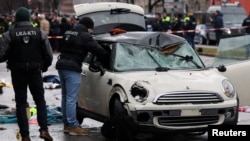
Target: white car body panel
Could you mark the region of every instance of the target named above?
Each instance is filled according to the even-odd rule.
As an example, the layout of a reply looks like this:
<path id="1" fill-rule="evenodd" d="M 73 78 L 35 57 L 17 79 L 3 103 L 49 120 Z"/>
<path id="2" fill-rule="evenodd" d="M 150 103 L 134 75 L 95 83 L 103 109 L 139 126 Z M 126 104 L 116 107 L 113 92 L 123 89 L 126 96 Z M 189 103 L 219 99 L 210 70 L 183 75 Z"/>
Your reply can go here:
<path id="1" fill-rule="evenodd" d="M 84 13 L 91 13 L 101 11 L 106 11 L 116 8 L 129 8 L 131 11 L 132 12 L 140 14 L 142 14 L 143 16 L 144 12 L 143 8 L 137 5 L 128 4 L 128 3 L 111 2 L 99 2 L 97 3 L 87 3 L 74 5 L 74 10 L 75 8 L 76 15 L 78 15 L 78 16 L 83 14 Z"/>
<path id="2" fill-rule="evenodd" d="M 225 76 L 232 82 L 236 89 L 239 97 L 239 101 L 240 106 L 245 106 L 250 105 L 250 94 L 249 90 L 250 82 L 250 60 L 239 63 L 225 66 L 227 67 L 227 71 L 225 72 L 220 73 Z"/>
<path id="3" fill-rule="evenodd" d="M 250 51 L 249 53 L 250 47 L 250 35 L 245 35 L 247 36 L 240 36 L 238 37 L 221 39 L 220 46 L 219 44 L 218 52 L 213 65 L 215 67 L 222 65 L 226 66 L 226 70 L 225 72 L 221 72 L 221 74 L 227 77 L 233 84 L 237 91 L 239 98 L 239 105 L 241 106 L 245 106 L 250 105 L 250 95 L 249 91 L 250 77 L 250 55 Z"/>

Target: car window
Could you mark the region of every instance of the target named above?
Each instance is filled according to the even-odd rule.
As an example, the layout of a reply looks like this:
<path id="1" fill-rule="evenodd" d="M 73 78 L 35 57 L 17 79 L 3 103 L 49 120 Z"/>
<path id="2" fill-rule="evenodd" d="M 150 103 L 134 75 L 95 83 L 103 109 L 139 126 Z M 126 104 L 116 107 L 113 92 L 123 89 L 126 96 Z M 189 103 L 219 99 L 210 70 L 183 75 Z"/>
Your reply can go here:
<path id="1" fill-rule="evenodd" d="M 111 12 L 109 11 L 106 11 L 102 12 L 90 13 L 83 16 L 88 16 L 92 18 L 95 24 L 95 27 L 101 25 L 113 23 L 131 23 L 139 25 L 144 25 L 145 23 L 144 17 L 135 13 L 127 13 L 115 14 L 111 14 Z M 130 20 L 127 20 L 128 19 Z"/>
<path id="2" fill-rule="evenodd" d="M 160 50 L 156 48 L 136 45 L 135 44 L 123 43 L 117 43 L 116 48 L 115 58 L 114 65 L 114 69 L 117 71 L 121 71 L 142 70 L 156 70 L 160 68 L 173 69 L 193 69 L 204 68 L 204 66 L 202 62 L 198 56 L 190 46 L 187 42 L 180 44 L 172 47 L 175 48 L 169 51 L 170 47 L 169 47 L 165 50 Z"/>
<path id="3" fill-rule="evenodd" d="M 249 60 L 250 54 L 250 35 L 245 35 L 247 36 L 242 36 L 230 38 L 224 38 L 220 40 L 219 46 L 217 50 L 217 54 L 213 64 L 214 67 L 218 67 L 220 65 L 228 65 L 238 63 L 247 60 Z"/>
<path id="4" fill-rule="evenodd" d="M 230 13 L 228 14 L 223 14 L 224 25 L 225 24 L 241 24 L 242 22 L 246 17 L 246 15 L 244 14 L 237 14 L 233 13 L 235 14 Z"/>

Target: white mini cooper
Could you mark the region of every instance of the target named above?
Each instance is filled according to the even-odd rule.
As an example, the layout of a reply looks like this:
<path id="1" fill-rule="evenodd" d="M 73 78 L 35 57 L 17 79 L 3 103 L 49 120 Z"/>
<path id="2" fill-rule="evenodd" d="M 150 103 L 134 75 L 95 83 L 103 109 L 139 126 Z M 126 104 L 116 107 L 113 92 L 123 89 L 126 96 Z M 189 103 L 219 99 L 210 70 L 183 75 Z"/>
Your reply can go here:
<path id="1" fill-rule="evenodd" d="M 82 7 L 75 8 L 79 18 L 86 16 L 97 17 L 97 15 L 107 16 L 103 20 L 108 24 L 96 25 L 94 31 L 94 37 L 100 44 L 110 52 L 110 57 L 106 60 L 97 60 L 93 55 L 89 54 L 86 58 L 82 68 L 81 83 L 78 101 L 77 115 L 80 123 L 86 118 L 91 118 L 104 123 L 101 130 L 102 135 L 108 138 L 115 138 L 118 140 L 131 140 L 138 133 L 154 133 L 162 131 L 165 132 L 206 132 L 208 125 L 214 125 L 229 124 L 236 125 L 238 120 L 238 107 L 239 105 L 237 93 L 233 85 L 221 72 L 226 70 L 222 65 L 218 69 L 206 67 L 200 58 L 185 39 L 174 35 L 161 32 L 149 32 L 143 31 L 145 23 L 137 24 L 132 22 L 136 20 L 140 21 L 144 14 L 139 7 L 133 5 L 117 3 L 109 3 L 109 6 L 104 3 L 92 3 Z M 91 10 L 91 6 L 97 7 L 93 12 L 87 11 L 88 6 Z M 130 18 L 124 21 L 124 16 Z M 117 4 L 112 9 L 112 4 Z M 103 10 L 97 11 L 98 8 Z M 77 9 L 82 10 L 80 13 Z M 136 12 L 133 8 L 137 8 Z M 104 30 L 109 31 L 105 33 Z"/>

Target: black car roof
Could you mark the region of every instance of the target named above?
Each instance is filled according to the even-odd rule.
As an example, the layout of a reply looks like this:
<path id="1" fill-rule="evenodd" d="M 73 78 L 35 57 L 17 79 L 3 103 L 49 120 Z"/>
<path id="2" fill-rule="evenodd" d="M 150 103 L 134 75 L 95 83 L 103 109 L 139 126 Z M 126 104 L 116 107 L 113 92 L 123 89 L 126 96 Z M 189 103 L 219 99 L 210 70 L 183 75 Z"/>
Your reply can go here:
<path id="1" fill-rule="evenodd" d="M 104 34 L 97 35 L 96 34 L 95 39 L 99 41 L 112 42 L 118 42 L 129 43 L 133 44 L 149 46 L 156 47 L 162 50 L 170 46 L 182 43 L 186 40 L 185 39 L 181 37 L 175 35 L 162 32 L 146 32 L 136 31 L 134 32 L 128 32 L 115 35 L 112 35 L 108 33 Z"/>

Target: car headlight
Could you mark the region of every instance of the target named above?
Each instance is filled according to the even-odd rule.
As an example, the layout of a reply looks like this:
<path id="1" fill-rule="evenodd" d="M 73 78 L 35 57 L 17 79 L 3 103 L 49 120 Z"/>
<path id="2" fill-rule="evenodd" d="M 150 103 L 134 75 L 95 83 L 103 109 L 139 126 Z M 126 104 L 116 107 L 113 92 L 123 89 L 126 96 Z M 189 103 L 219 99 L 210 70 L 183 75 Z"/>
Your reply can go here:
<path id="1" fill-rule="evenodd" d="M 141 102 L 145 101 L 148 96 L 148 91 L 144 86 L 139 83 L 134 83 L 131 87 L 131 94 L 135 99 L 137 102 Z"/>
<path id="2" fill-rule="evenodd" d="M 229 80 L 223 80 L 222 85 L 223 90 L 225 95 L 230 98 L 233 98 L 235 95 L 235 90 L 232 84 Z"/>
<path id="3" fill-rule="evenodd" d="M 228 28 L 224 31 L 229 35 L 231 35 L 231 30 L 232 29 Z"/>

